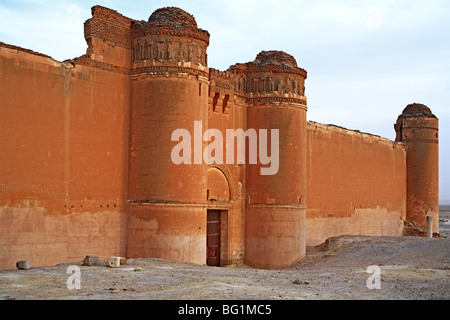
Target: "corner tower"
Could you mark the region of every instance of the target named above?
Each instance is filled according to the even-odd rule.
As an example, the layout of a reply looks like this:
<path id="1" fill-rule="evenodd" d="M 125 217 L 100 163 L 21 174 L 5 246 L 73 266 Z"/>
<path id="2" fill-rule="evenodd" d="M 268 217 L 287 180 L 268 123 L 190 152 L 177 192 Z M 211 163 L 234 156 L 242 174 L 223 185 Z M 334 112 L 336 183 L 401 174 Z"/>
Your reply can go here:
<path id="1" fill-rule="evenodd" d="M 438 139 L 438 119 L 426 105 L 414 103 L 407 106 L 397 120 L 394 126 L 396 131 L 396 141 L 400 141 L 404 143 L 406 147 L 407 185 L 407 209 L 406 218 L 417 223 L 420 227 L 426 227 L 426 216 L 433 216 L 433 233 L 439 233 L 439 160 Z"/>
<path id="2" fill-rule="evenodd" d="M 157 257 L 172 260 L 193 262 L 203 264 L 206 260 L 206 210 L 207 168 L 206 164 L 185 164 L 177 165 L 171 161 L 171 152 L 174 145 L 171 139 L 174 130 L 183 128 L 194 134 L 194 121 L 201 121 L 204 131 L 207 126 L 208 80 L 209 74 L 206 51 L 209 41 L 209 33 L 199 28 L 193 16 L 179 8 L 167 7 L 155 11 L 147 21 L 134 21 L 132 28 L 132 46 L 130 138 L 129 185 L 129 197 L 127 253 L 128 257 Z"/>
<path id="3" fill-rule="evenodd" d="M 247 166 L 246 236 L 245 262 L 255 267 L 268 268 L 281 268 L 291 265 L 303 257 L 306 252 L 306 116 L 307 110 L 305 92 L 306 71 L 298 67 L 295 59 L 290 55 L 281 51 L 261 51 L 254 61 L 243 65 L 235 65 L 233 69 L 246 70 L 245 84 L 248 95 L 247 128 L 259 131 L 259 151 L 258 164 Z M 261 138 L 261 129 L 267 129 L 267 154 L 272 156 L 271 167 L 277 169 L 265 174 L 261 170 L 269 166 L 261 162 Z M 272 140 L 275 130 L 278 130 L 278 140 Z"/>

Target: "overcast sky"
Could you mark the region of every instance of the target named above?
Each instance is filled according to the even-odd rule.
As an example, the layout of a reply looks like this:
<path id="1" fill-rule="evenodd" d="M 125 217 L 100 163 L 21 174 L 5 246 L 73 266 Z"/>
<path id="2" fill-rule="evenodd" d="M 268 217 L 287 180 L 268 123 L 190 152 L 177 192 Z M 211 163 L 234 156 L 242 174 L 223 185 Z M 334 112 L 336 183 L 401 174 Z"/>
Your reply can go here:
<path id="1" fill-rule="evenodd" d="M 0 41 L 47 54 L 60 61 L 85 54 L 87 46 L 83 34 L 83 22 L 91 17 L 91 7 L 97 4 L 111 8 L 128 17 L 139 20 L 147 20 L 153 11 L 160 7 L 177 6 L 193 14 L 199 27 L 209 31 L 211 36 L 208 52 L 208 67 L 225 70 L 234 63 L 252 61 L 261 50 L 282 50 L 294 56 L 299 66 L 307 70 L 306 93 L 308 100 L 308 120 L 337 125 L 378 135 L 395 140 L 393 124 L 406 105 L 415 102 L 426 104 L 440 120 L 440 200 L 450 200 L 450 82 L 450 0 L 317 0 L 313 1 L 271 0 L 192 0 L 188 1 L 140 0 L 129 1 L 117 0 L 76 1 L 64 0 L 0 0 Z"/>

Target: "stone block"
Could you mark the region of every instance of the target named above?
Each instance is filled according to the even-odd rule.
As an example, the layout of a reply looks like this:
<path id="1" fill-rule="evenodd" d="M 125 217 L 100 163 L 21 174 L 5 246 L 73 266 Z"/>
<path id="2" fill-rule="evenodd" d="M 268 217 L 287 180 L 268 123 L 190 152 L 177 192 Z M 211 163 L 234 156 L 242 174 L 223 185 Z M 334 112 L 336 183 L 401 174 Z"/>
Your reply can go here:
<path id="1" fill-rule="evenodd" d="M 115 256 L 108 258 L 108 263 L 107 263 L 109 267 L 116 268 L 120 267 L 120 257 L 113 257 Z"/>
<path id="2" fill-rule="evenodd" d="M 31 268 L 31 260 L 20 260 L 22 261 L 17 261 L 16 264 L 17 269 L 27 270 Z"/>
<path id="3" fill-rule="evenodd" d="M 120 258 L 120 265 L 126 265 L 127 263 L 127 262 L 126 258 L 122 257 L 118 257 Z"/>
<path id="4" fill-rule="evenodd" d="M 99 265 L 100 261 L 98 256 L 86 256 L 83 261 L 83 265 L 88 266 Z"/>

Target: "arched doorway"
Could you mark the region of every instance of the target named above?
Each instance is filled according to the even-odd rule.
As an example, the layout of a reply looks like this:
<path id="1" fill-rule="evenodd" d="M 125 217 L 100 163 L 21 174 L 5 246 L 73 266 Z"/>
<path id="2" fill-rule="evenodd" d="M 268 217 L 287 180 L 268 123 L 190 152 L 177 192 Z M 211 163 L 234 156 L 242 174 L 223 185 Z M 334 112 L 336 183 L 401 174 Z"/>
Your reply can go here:
<path id="1" fill-rule="evenodd" d="M 220 266 L 224 264 L 223 261 L 228 261 L 228 226 L 230 207 L 230 185 L 226 169 L 215 165 L 208 166 L 207 179 L 208 179 L 207 198 L 208 203 L 207 218 L 207 265 L 212 266 Z"/>

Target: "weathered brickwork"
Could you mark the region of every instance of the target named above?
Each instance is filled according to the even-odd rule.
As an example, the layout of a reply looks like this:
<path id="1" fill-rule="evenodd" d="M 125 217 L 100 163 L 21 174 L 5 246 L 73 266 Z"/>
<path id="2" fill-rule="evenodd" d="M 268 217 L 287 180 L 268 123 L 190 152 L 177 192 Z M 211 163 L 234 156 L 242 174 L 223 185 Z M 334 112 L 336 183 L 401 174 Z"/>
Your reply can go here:
<path id="1" fill-rule="evenodd" d="M 129 49 L 131 48 L 131 42 L 132 32 L 131 27 L 134 20 L 130 19 L 119 14 L 113 10 L 99 6 L 92 7 L 92 18 L 85 22 L 84 26 L 85 40 L 89 43 L 92 37 L 98 38 L 106 42 Z"/>
<path id="2" fill-rule="evenodd" d="M 415 103 L 407 106 L 399 117 L 395 125 L 396 135 L 396 141 L 403 142 L 407 150 L 406 163 L 408 180 L 407 185 L 407 219 L 415 222 L 420 226 L 426 228 L 426 216 L 431 216 L 433 220 L 433 232 L 438 233 L 439 229 L 439 166 L 438 168 L 439 150 L 438 141 L 439 137 L 437 117 L 433 114 L 429 108 L 422 104 Z"/>
<path id="3" fill-rule="evenodd" d="M 438 120 L 426 106 L 415 104 L 407 106 L 396 122 L 397 141 L 339 127 L 307 121 L 306 71 L 298 66 L 294 57 L 282 51 L 261 51 L 252 62 L 234 64 L 224 72 L 208 67 L 207 50 L 210 34 L 198 27 L 194 17 L 181 9 L 171 7 L 158 9 L 145 21 L 133 20 L 105 7 L 94 6 L 91 19 L 85 22 L 86 55 L 59 63 L 44 54 L 0 42 L 0 205 L 0 269 L 14 269 L 17 261 L 32 260 L 32 267 L 83 260 L 85 256 L 112 257 L 153 257 L 221 266 L 245 264 L 263 268 L 284 268 L 305 257 L 306 245 L 317 245 L 332 236 L 348 234 L 401 236 L 405 219 L 424 225 L 427 215 L 433 216 L 434 232 L 438 232 Z M 260 174 L 268 165 L 259 158 L 252 163 L 247 137 L 244 158 L 238 161 L 238 139 L 223 141 L 223 160 L 210 163 L 191 155 L 191 163 L 175 164 L 170 157 L 177 142 L 171 139 L 175 129 L 184 129 L 192 135 L 192 153 L 198 147 L 202 153 L 211 143 L 202 135 L 209 129 L 217 129 L 225 139 L 227 131 L 248 133 L 268 130 L 268 140 L 278 130 L 278 166 L 275 174 Z M 228 162 L 225 156 L 232 144 L 234 159 Z M 275 146 L 270 144 L 267 156 L 275 153 Z"/>

